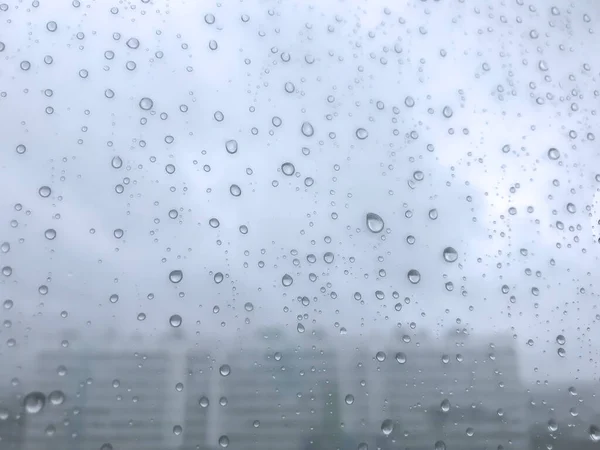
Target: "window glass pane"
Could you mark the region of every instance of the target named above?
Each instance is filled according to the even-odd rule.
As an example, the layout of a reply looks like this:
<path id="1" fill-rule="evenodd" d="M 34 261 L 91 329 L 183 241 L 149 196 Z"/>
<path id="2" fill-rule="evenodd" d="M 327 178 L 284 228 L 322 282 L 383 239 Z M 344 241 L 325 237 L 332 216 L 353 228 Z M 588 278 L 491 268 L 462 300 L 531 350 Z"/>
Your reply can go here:
<path id="1" fill-rule="evenodd" d="M 474 0 L 344 1 L 182 1 L 0 0 L 0 59 L 0 313 L 0 450 L 250 449 L 592 449 L 600 443 L 598 270 L 600 162 L 596 140 L 600 91 L 599 4 L 593 1 Z"/>

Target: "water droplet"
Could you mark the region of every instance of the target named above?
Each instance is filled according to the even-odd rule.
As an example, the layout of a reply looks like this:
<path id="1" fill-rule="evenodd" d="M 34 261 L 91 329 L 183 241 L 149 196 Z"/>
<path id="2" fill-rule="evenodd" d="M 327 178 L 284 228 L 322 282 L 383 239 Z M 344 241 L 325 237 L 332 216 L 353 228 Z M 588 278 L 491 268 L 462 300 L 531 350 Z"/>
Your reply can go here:
<path id="1" fill-rule="evenodd" d="M 446 105 L 443 109 L 443 113 L 444 117 L 448 118 L 452 117 L 453 113 L 453 111 L 451 107 L 447 106 Z"/>
<path id="2" fill-rule="evenodd" d="M 445 261 L 451 263 L 455 262 L 458 258 L 458 254 L 454 248 L 452 247 L 446 247 L 443 252 L 443 257 Z"/>
<path id="3" fill-rule="evenodd" d="M 209 13 L 207 14 L 206 14 L 204 18 L 206 23 L 210 25 L 210 24 L 214 24 L 215 20 L 215 16 L 213 14 Z"/>
<path id="4" fill-rule="evenodd" d="M 46 402 L 46 398 L 44 394 L 36 391 L 37 392 L 32 392 L 26 395 L 23 401 L 24 406 L 27 413 L 32 414 L 36 414 L 42 411 L 44 407 Z"/>
<path id="5" fill-rule="evenodd" d="M 443 399 L 440 405 L 440 407 L 441 411 L 445 413 L 449 411 L 450 409 L 450 403 L 448 399 Z"/>
<path id="6" fill-rule="evenodd" d="M 240 196 L 242 192 L 240 187 L 238 185 L 234 184 L 233 183 L 230 187 L 230 194 L 235 197 L 239 197 Z"/>
<path id="7" fill-rule="evenodd" d="M 181 434 L 183 430 L 181 426 L 179 425 L 175 425 L 173 428 L 173 434 L 178 435 L 180 435 Z"/>
<path id="8" fill-rule="evenodd" d="M 134 37 L 131 37 L 126 43 L 127 46 L 131 49 L 136 49 L 139 47 L 140 43 L 138 39 Z"/>
<path id="9" fill-rule="evenodd" d="M 446 446 L 444 442 L 440 440 L 435 442 L 434 447 L 435 450 L 446 450 Z"/>
<path id="10" fill-rule="evenodd" d="M 65 400 L 65 396 L 63 392 L 59 390 L 57 390 L 51 392 L 48 397 L 49 402 L 53 405 L 58 406 L 56 405 L 61 405 Z"/>
<path id="11" fill-rule="evenodd" d="M 115 303 L 117 303 L 119 299 L 119 296 L 117 294 L 113 294 L 109 297 L 109 301 L 114 304 Z"/>
<path id="12" fill-rule="evenodd" d="M 229 140 L 225 142 L 226 151 L 230 154 L 235 154 L 238 150 L 238 144 L 236 140 Z"/>
<path id="13" fill-rule="evenodd" d="M 466 432 L 467 436 L 472 437 L 474 434 L 474 429 L 472 427 L 468 427 L 466 430 Z"/>
<path id="14" fill-rule="evenodd" d="M 223 274 L 220 272 L 216 272 L 218 273 L 215 273 L 213 278 L 214 282 L 218 284 L 222 282 L 224 278 Z"/>
<path id="15" fill-rule="evenodd" d="M 284 175 L 289 176 L 293 175 L 295 172 L 295 167 L 292 163 L 288 162 L 287 162 L 283 164 L 282 163 L 281 169 L 284 174 Z"/>
<path id="16" fill-rule="evenodd" d="M 435 209 L 431 209 L 428 213 L 428 217 L 432 220 L 436 220 L 438 217 L 438 213 L 437 209 L 433 208 Z"/>
<path id="17" fill-rule="evenodd" d="M 225 364 L 224 364 L 219 368 L 219 372 L 223 377 L 227 376 L 231 373 L 231 369 L 229 365 Z"/>
<path id="18" fill-rule="evenodd" d="M 100 448 L 100 450 L 114 450 L 112 445 L 109 443 L 104 443 Z"/>
<path id="19" fill-rule="evenodd" d="M 248 312 L 249 312 L 253 311 L 254 307 L 254 305 L 250 302 L 246 302 L 244 306 L 244 309 Z"/>
<path id="20" fill-rule="evenodd" d="M 314 132 L 314 129 L 311 123 L 306 121 L 302 123 L 301 130 L 301 131 L 304 136 L 309 137 L 313 136 Z"/>
<path id="21" fill-rule="evenodd" d="M 367 138 L 368 136 L 368 131 L 363 128 L 358 128 L 356 131 L 356 137 L 361 140 L 363 140 Z"/>
<path id="22" fill-rule="evenodd" d="M 209 225 L 213 228 L 217 228 L 221 225 L 220 224 L 219 220 L 215 218 L 211 218 L 209 221 Z"/>
<path id="23" fill-rule="evenodd" d="M 182 318 L 180 315 L 176 314 L 175 314 L 170 317 L 169 322 L 172 327 L 176 328 L 182 325 Z"/>
<path id="24" fill-rule="evenodd" d="M 412 269 L 408 272 L 407 276 L 409 280 L 412 284 L 416 284 L 420 282 L 421 276 L 418 270 Z"/>
<path id="25" fill-rule="evenodd" d="M 204 396 L 202 396 L 199 400 L 199 405 L 203 408 L 205 408 L 209 406 L 209 402 L 210 403 L 208 398 Z"/>
<path id="26" fill-rule="evenodd" d="M 560 158 L 560 153 L 558 149 L 554 148 L 550 148 L 548 151 L 548 155 L 549 159 L 554 160 L 556 160 Z"/>
<path id="27" fill-rule="evenodd" d="M 169 280 L 173 283 L 180 283 L 183 278 L 183 272 L 180 270 L 174 270 L 170 272 L 169 276 Z"/>
<path id="28" fill-rule="evenodd" d="M 352 405 L 354 402 L 354 396 L 350 394 L 349 394 L 345 396 L 345 403 L 348 405 Z"/>
<path id="29" fill-rule="evenodd" d="M 599 427 L 595 425 L 591 425 L 589 429 L 589 434 L 592 441 L 596 442 L 600 442 L 600 429 Z"/>
<path id="30" fill-rule="evenodd" d="M 19 154 L 23 154 L 25 153 L 27 149 L 25 145 L 21 144 L 20 144 L 16 146 L 16 152 Z"/>
<path id="31" fill-rule="evenodd" d="M 299 333 L 303 333 L 305 332 L 305 328 L 303 324 L 299 323 L 297 325 L 297 332 Z"/>
<path id="32" fill-rule="evenodd" d="M 140 100 L 139 105 L 141 109 L 146 111 L 152 109 L 153 107 L 153 100 L 147 97 L 145 97 Z"/>
<path id="33" fill-rule="evenodd" d="M 382 231 L 384 227 L 384 222 L 382 218 L 378 215 L 374 213 L 368 213 L 366 217 L 366 220 L 367 226 L 370 231 L 374 233 L 378 233 Z"/>
<path id="34" fill-rule="evenodd" d="M 331 264 L 334 260 L 334 254 L 331 252 L 326 252 L 323 257 L 324 261 L 328 264 Z"/>
<path id="35" fill-rule="evenodd" d="M 386 419 L 382 422 L 381 427 L 381 431 L 382 431 L 384 435 L 388 436 L 392 433 L 394 426 L 393 421 L 390 419 Z"/>
<path id="36" fill-rule="evenodd" d="M 111 166 L 116 169 L 117 169 L 121 168 L 123 163 L 122 159 L 118 156 L 114 156 L 111 161 Z"/>
<path id="37" fill-rule="evenodd" d="M 380 351 L 376 353 L 376 357 L 377 361 L 381 362 L 385 361 L 386 357 L 386 354 L 382 351 Z"/>
<path id="38" fill-rule="evenodd" d="M 224 448 L 228 446 L 229 444 L 229 438 L 225 435 L 224 435 L 220 437 L 218 441 L 220 446 Z"/>
<path id="39" fill-rule="evenodd" d="M 560 347 L 559 349 L 558 347 L 557 353 L 560 357 L 564 357 L 566 356 L 566 352 L 564 348 Z"/>
<path id="40" fill-rule="evenodd" d="M 53 229 L 47 229 L 44 234 L 46 238 L 46 239 L 51 240 L 55 239 L 57 234 L 55 230 Z"/>
<path id="41" fill-rule="evenodd" d="M 47 30 L 51 32 L 55 32 L 57 29 L 57 23 L 54 21 L 49 21 L 46 25 Z"/>
<path id="42" fill-rule="evenodd" d="M 572 203 L 568 203 L 566 207 L 567 211 L 572 214 L 574 214 L 576 211 L 576 206 Z"/>
<path id="43" fill-rule="evenodd" d="M 254 422 L 253 420 L 253 426 L 254 428 L 258 428 L 260 426 L 260 422 L 259 420 L 255 420 Z"/>
<path id="44" fill-rule="evenodd" d="M 51 188 L 47 186 L 43 186 L 39 188 L 38 192 L 41 197 L 46 198 L 50 196 L 51 194 Z"/>
<path id="45" fill-rule="evenodd" d="M 402 364 L 406 363 L 407 358 L 405 353 L 401 352 L 397 352 L 395 357 L 396 361 L 400 364 Z"/>
<path id="46" fill-rule="evenodd" d="M 289 274 L 285 274 L 282 278 L 282 284 L 284 287 L 288 287 L 292 285 L 293 281 L 293 279 Z"/>

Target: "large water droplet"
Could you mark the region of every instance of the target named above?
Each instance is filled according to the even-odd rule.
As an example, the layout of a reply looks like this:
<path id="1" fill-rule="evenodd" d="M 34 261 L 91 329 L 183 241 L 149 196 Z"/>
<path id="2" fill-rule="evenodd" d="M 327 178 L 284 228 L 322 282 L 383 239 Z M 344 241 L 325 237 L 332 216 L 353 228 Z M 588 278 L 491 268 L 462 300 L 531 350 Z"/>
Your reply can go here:
<path id="1" fill-rule="evenodd" d="M 55 230 L 53 229 L 47 229 L 44 234 L 46 238 L 46 239 L 51 240 L 55 239 L 57 234 Z"/>
<path id="2" fill-rule="evenodd" d="M 450 403 L 448 399 L 443 399 L 440 406 L 441 411 L 445 413 L 449 411 L 450 409 Z"/>
<path id="3" fill-rule="evenodd" d="M 358 128 L 356 131 L 356 137 L 361 140 L 363 140 L 367 138 L 368 137 L 368 133 L 366 129 L 362 128 Z"/>
<path id="4" fill-rule="evenodd" d="M 391 434 L 393 430 L 394 426 L 393 422 L 391 419 L 387 419 L 382 422 L 381 426 L 381 430 L 383 434 L 387 436 Z"/>
<path id="5" fill-rule="evenodd" d="M 418 270 L 414 269 L 410 269 L 407 275 L 407 276 L 409 280 L 412 284 L 416 284 L 420 282 L 421 276 Z"/>
<path id="6" fill-rule="evenodd" d="M 352 405 L 354 402 L 354 396 L 350 394 L 349 394 L 345 396 L 345 403 L 348 405 Z"/>
<path id="7" fill-rule="evenodd" d="M 558 149 L 554 148 L 550 148 L 548 151 L 548 155 L 549 159 L 554 160 L 556 160 L 560 158 L 560 153 Z"/>
<path id="8" fill-rule="evenodd" d="M 206 396 L 202 396 L 199 400 L 199 405 L 203 408 L 205 408 L 209 406 L 209 400 Z"/>
<path id="9" fill-rule="evenodd" d="M 444 442 L 440 440 L 435 442 L 434 447 L 435 450 L 446 450 L 446 446 Z"/>
<path id="10" fill-rule="evenodd" d="M 218 441 L 220 446 L 224 448 L 228 446 L 229 444 L 229 438 L 225 435 L 224 435 L 220 437 Z"/>
<path id="11" fill-rule="evenodd" d="M 283 164 L 282 163 L 281 169 L 284 174 L 284 175 L 289 176 L 293 175 L 295 172 L 295 167 L 292 163 L 288 162 L 287 162 Z"/>
<path id="12" fill-rule="evenodd" d="M 596 442 L 600 442 L 600 427 L 599 427 L 595 425 L 591 425 L 589 429 L 589 434 L 592 441 Z"/>
<path id="13" fill-rule="evenodd" d="M 170 272 L 169 276 L 169 280 L 173 283 L 179 283 L 183 278 L 183 272 L 180 270 L 174 270 Z"/>
<path id="14" fill-rule="evenodd" d="M 216 272 L 218 273 L 215 273 L 213 278 L 214 282 L 218 284 L 222 282 L 224 278 L 223 274 L 220 272 Z"/>
<path id="15" fill-rule="evenodd" d="M 284 287 L 288 287 L 292 285 L 293 281 L 293 279 L 289 274 L 285 274 L 282 278 L 282 284 Z"/>
<path id="16" fill-rule="evenodd" d="M 223 376 L 227 376 L 231 373 L 231 369 L 229 365 L 227 364 L 223 364 L 219 369 L 219 373 Z"/>
<path id="17" fill-rule="evenodd" d="M 117 169 L 121 168 L 123 163 L 122 159 L 118 156 L 114 156 L 111 161 L 111 166 L 116 169 Z"/>
<path id="18" fill-rule="evenodd" d="M 443 252 L 443 257 L 446 262 L 450 262 L 451 263 L 455 262 L 458 258 L 458 254 L 454 248 L 452 247 L 446 247 Z"/>
<path id="19" fill-rule="evenodd" d="M 238 144 L 236 140 L 229 140 L 225 142 L 226 151 L 230 154 L 235 154 L 238 150 Z"/>
<path id="20" fill-rule="evenodd" d="M 366 221 L 368 229 L 372 232 L 374 233 L 378 233 L 382 231 L 384 227 L 384 222 L 382 218 L 377 214 L 373 213 L 368 213 L 366 217 Z"/>
<path id="21" fill-rule="evenodd" d="M 46 398 L 44 394 L 40 392 L 34 391 L 36 392 L 32 392 L 25 396 L 23 402 L 26 412 L 30 414 L 36 414 L 42 411 L 44 407 L 46 402 Z"/>
<path id="22" fill-rule="evenodd" d="M 38 192 L 41 197 L 46 198 L 50 196 L 51 194 L 51 188 L 47 186 L 43 186 L 39 188 Z"/>
<path id="23" fill-rule="evenodd" d="M 400 364 L 402 364 L 406 363 L 407 358 L 405 353 L 401 352 L 397 352 L 395 357 L 397 362 Z"/>
<path id="24" fill-rule="evenodd" d="M 152 109 L 153 105 L 153 100 L 147 97 L 145 97 L 140 100 L 139 105 L 142 110 L 147 110 L 145 111 Z"/>
<path id="25" fill-rule="evenodd" d="M 180 315 L 176 314 L 175 314 L 170 317 L 169 322 L 171 326 L 176 328 L 180 326 L 182 323 L 182 318 Z"/>
<path id="26" fill-rule="evenodd" d="M 306 121 L 302 123 L 301 130 L 302 134 L 306 136 L 306 137 L 310 137 L 313 136 L 314 132 L 314 129 L 311 123 Z"/>
<path id="27" fill-rule="evenodd" d="M 448 118 L 452 117 L 453 113 L 453 111 L 451 107 L 447 106 L 446 105 L 443 109 L 443 113 L 444 117 Z"/>
<path id="28" fill-rule="evenodd" d="M 140 43 L 138 39 L 134 37 L 131 37 L 126 43 L 127 46 L 131 49 L 136 49 L 139 47 Z"/>

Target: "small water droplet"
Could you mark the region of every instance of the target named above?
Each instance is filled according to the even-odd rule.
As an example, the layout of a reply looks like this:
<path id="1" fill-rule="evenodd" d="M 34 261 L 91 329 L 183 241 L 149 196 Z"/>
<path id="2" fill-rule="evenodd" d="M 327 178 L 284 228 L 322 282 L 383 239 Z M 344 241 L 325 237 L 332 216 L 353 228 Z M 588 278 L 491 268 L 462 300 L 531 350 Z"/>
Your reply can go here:
<path id="1" fill-rule="evenodd" d="M 566 340 L 564 336 L 562 335 L 558 335 L 556 338 L 556 342 L 560 345 L 564 345 L 566 342 Z"/>
<path id="2" fill-rule="evenodd" d="M 220 272 L 216 272 L 218 273 L 215 273 L 213 278 L 215 283 L 219 284 L 220 283 L 223 281 L 224 277 L 222 273 Z"/>
<path id="3" fill-rule="evenodd" d="M 453 113 L 453 111 L 451 107 L 449 106 L 445 106 L 443 109 L 443 113 L 444 117 L 448 118 L 452 117 Z"/>
<path id="4" fill-rule="evenodd" d="M 406 363 L 407 358 L 405 353 L 401 352 L 397 352 L 395 357 L 396 361 L 400 364 L 402 364 Z"/>
<path id="5" fill-rule="evenodd" d="M 242 192 L 240 187 L 238 185 L 234 184 L 233 183 L 230 187 L 230 194 L 235 197 L 239 197 L 240 196 Z"/>
<path id="6" fill-rule="evenodd" d="M 48 397 L 49 402 L 53 405 L 57 406 L 62 404 L 65 400 L 65 396 L 63 392 L 59 390 L 57 390 L 51 392 Z"/>
<path id="7" fill-rule="evenodd" d="M 53 240 L 55 239 L 57 234 L 55 230 L 53 229 L 47 229 L 44 234 L 47 240 Z"/>
<path id="8" fill-rule="evenodd" d="M 175 314 L 170 317 L 169 322 L 171 326 L 176 328 L 182 325 L 182 318 L 180 315 L 176 314 Z"/>

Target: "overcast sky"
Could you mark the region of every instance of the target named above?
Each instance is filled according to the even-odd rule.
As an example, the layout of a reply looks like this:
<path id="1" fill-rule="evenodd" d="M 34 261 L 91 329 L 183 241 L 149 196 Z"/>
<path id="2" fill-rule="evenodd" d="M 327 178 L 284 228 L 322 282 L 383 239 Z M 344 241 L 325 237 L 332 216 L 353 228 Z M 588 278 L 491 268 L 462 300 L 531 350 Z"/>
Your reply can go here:
<path id="1" fill-rule="evenodd" d="M 0 155 L 0 240 L 11 247 L 0 256 L 4 274 L 0 280 L 1 301 L 12 299 L 14 306 L 1 314 L 11 325 L 0 332 L 3 365 L 21 364 L 42 347 L 59 348 L 65 330 L 78 330 L 84 340 L 113 329 L 121 335 L 159 336 L 170 328 L 169 319 L 175 313 L 183 318 L 181 329 L 192 347 L 206 334 L 226 338 L 271 324 L 295 333 L 299 322 L 308 332 L 321 327 L 334 343 L 347 337 L 371 346 L 374 333 L 426 334 L 444 341 L 455 327 L 486 338 L 512 336 L 523 361 L 523 376 L 530 379 L 597 379 L 599 313 L 597 306 L 598 228 L 598 109 L 600 61 L 596 47 L 600 9 L 594 1 L 552 3 L 488 2 L 227 2 L 220 6 L 203 2 L 134 2 L 130 5 L 84 2 L 77 9 L 67 2 L 48 2 L 37 7 L 14 2 L 0 16 L 0 119 L 3 140 Z M 366 227 L 366 214 L 374 212 L 384 220 L 384 230 L 375 234 Z M 446 246 L 455 248 L 459 259 L 449 264 L 442 256 Z M 175 285 L 168 278 L 172 270 L 182 270 L 184 279 Z M 566 339 L 564 360 L 558 354 L 557 335 Z M 418 269 L 421 281 L 411 284 L 406 273 Z M 227 152 L 226 141 L 237 141 L 237 153 Z M 281 168 L 288 161 L 295 169 L 290 177 Z M 306 121 L 313 126 L 310 137 L 301 132 Z M 48 198 L 39 194 L 43 185 L 52 188 Z M 286 273 L 294 280 L 289 287 L 281 283 Z M 53 241 L 46 238 L 48 228 L 57 232 Z"/>

